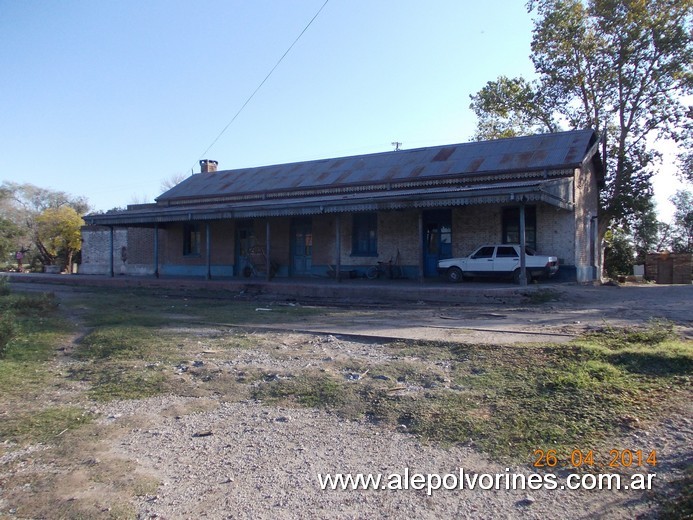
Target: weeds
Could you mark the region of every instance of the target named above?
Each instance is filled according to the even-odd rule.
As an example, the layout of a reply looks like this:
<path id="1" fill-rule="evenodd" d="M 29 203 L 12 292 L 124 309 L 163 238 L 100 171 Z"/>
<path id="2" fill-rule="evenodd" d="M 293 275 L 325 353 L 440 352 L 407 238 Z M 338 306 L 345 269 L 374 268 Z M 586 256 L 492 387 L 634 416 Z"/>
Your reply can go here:
<path id="1" fill-rule="evenodd" d="M 16 319 L 13 313 L 6 311 L 0 314 L 0 358 L 4 358 L 9 342 L 16 336 L 17 329 L 15 321 Z"/>
<path id="2" fill-rule="evenodd" d="M 607 335 L 594 335 L 571 346 L 509 347 L 451 345 L 429 342 L 397 342 L 386 348 L 396 354 L 391 361 L 374 365 L 352 362 L 339 368 L 338 375 L 307 371 L 286 377 L 274 377 L 258 382 L 252 396 L 270 403 L 326 408 L 351 418 L 367 418 L 385 426 L 399 426 L 426 439 L 446 443 L 471 443 L 500 460 L 527 461 L 533 450 L 550 447 L 567 456 L 575 446 L 597 446 L 624 427 L 624 417 L 639 417 L 646 420 L 656 416 L 660 397 L 673 383 L 690 374 L 693 352 L 691 344 L 673 340 L 669 327 L 655 324 L 652 330 L 632 331 L 610 330 Z M 343 376 L 350 371 L 359 374 L 355 382 Z M 618 347 L 614 350 L 602 344 L 610 345 L 617 337 Z"/>
<path id="3" fill-rule="evenodd" d="M 41 410 L 16 414 L 3 419 L 0 425 L 0 438 L 20 443 L 37 442 L 47 442 L 53 440 L 67 431 L 80 427 L 92 420 L 92 416 L 79 408 L 78 407 L 52 407 Z"/>
<path id="4" fill-rule="evenodd" d="M 52 313 L 56 306 L 54 295 L 50 294 L 22 295 L 11 294 L 6 278 L 2 277 L 0 281 L 0 359 L 6 357 L 12 340 L 23 335 L 19 322 L 29 317 L 38 317 Z"/>
<path id="5" fill-rule="evenodd" d="M 617 350 L 638 345 L 642 345 L 655 346 L 675 338 L 675 334 L 672 322 L 665 320 L 653 319 L 646 327 L 636 328 L 620 328 L 607 325 L 602 328 L 602 330 L 586 334 L 585 339 L 599 345 L 611 350 Z"/>
<path id="6" fill-rule="evenodd" d="M 8 279 L 6 275 L 0 275 L 0 297 L 9 295 L 11 291 L 10 290 L 9 283 Z"/>
<path id="7" fill-rule="evenodd" d="M 88 333 L 75 344 L 70 343 L 68 379 L 86 382 L 88 387 L 70 399 L 138 399 L 168 392 L 183 395 L 215 395 L 214 399 L 256 398 L 268 405 L 320 408 L 350 419 L 370 420 L 387 429 L 398 429 L 417 435 L 422 441 L 473 445 L 499 461 L 530 462 L 534 449 L 552 449 L 565 458 L 575 447 L 597 449 L 629 427 L 623 419 L 635 417 L 645 423 L 661 414 L 661 399 L 686 390 L 693 368 L 693 344 L 677 339 L 671 322 L 655 321 L 638 330 L 607 327 L 567 345 L 522 346 L 464 345 L 425 341 L 404 341 L 372 347 L 383 351 L 381 356 L 326 355 L 311 344 L 276 346 L 275 337 L 233 332 L 218 324 L 272 321 L 301 322 L 320 310 L 277 305 L 269 312 L 255 312 L 256 304 L 218 299 L 212 306 L 208 300 L 133 291 L 115 291 L 111 294 L 89 294 L 70 305 L 88 327 Z M 57 347 L 75 331 L 60 317 L 54 297 L 9 295 L 0 296 L 0 339 L 7 336 L 5 358 L 0 360 L 0 404 L 40 403 L 38 397 L 61 380 L 51 364 Z M 76 406 L 48 406 L 37 404 L 0 422 L 0 436 L 19 443 L 52 442 L 92 419 Z M 127 494 L 153 493 L 158 483 L 144 480 L 127 486 Z M 281 366 L 284 361 L 292 362 L 291 372 L 270 372 L 267 366 Z M 114 473 L 111 468 L 103 471 L 104 482 Z M 199 328 L 204 323 L 217 323 L 212 330 Z M 262 355 L 258 364 L 251 349 Z M 690 478 L 680 485 L 690 489 Z M 540 299 L 554 296 L 540 292 Z"/>
<path id="8" fill-rule="evenodd" d="M 544 304 L 553 301 L 558 301 L 560 298 L 560 293 L 554 289 L 546 288 L 541 288 L 526 294 L 527 300 L 528 298 L 528 303 L 538 305 Z"/>
<path id="9" fill-rule="evenodd" d="M 272 403 L 282 403 L 286 404 L 292 402 L 309 407 L 316 407 L 333 409 L 342 407 L 348 400 L 344 386 L 334 377 L 321 373 L 306 372 L 298 376 L 285 376 L 271 375 L 266 377 L 264 383 L 255 388 L 251 394 L 253 398 L 268 401 Z"/>

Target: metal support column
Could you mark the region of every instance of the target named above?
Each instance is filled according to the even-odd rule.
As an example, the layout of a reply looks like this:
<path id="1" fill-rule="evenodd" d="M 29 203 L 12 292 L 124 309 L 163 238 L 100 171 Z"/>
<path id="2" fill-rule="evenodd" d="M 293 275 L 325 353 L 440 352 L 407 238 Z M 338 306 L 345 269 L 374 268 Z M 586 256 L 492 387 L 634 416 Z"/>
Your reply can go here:
<path id="1" fill-rule="evenodd" d="M 113 226 L 109 226 L 110 232 L 110 255 L 109 269 L 110 277 L 114 277 L 114 228 Z"/>
<path id="2" fill-rule="evenodd" d="M 520 275 L 519 280 L 521 286 L 527 286 L 526 263 L 526 234 L 525 211 L 525 205 L 523 201 L 520 205 L 519 214 L 520 253 Z"/>
<path id="3" fill-rule="evenodd" d="M 336 213 L 335 220 L 335 252 L 336 270 L 335 275 L 337 282 L 341 282 L 341 215 Z"/>
<path id="4" fill-rule="evenodd" d="M 211 279 L 211 234 L 210 225 L 208 221 L 206 224 L 206 279 L 209 280 Z"/>
<path id="5" fill-rule="evenodd" d="M 159 229 L 158 224 L 155 224 L 154 229 L 154 239 L 153 243 L 154 247 L 154 274 L 156 278 L 159 278 Z"/>
<path id="6" fill-rule="evenodd" d="M 424 282 L 424 276 L 425 272 L 424 263 L 424 229 L 423 214 L 423 210 L 419 210 L 418 215 L 418 231 L 419 237 L 418 260 L 419 282 L 422 283 Z"/>
<path id="7" fill-rule="evenodd" d="M 271 243 L 270 236 L 271 229 L 270 228 L 270 221 L 268 217 L 266 220 L 266 248 L 265 246 L 266 254 L 266 281 L 270 282 L 271 278 L 271 259 L 270 261 L 271 256 L 270 243 Z"/>

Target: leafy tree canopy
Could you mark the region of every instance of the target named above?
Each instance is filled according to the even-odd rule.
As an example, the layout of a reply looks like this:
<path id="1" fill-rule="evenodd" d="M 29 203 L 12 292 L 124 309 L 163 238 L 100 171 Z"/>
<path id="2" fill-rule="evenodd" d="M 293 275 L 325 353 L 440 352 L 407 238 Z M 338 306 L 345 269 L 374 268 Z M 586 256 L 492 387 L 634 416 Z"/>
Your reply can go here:
<path id="1" fill-rule="evenodd" d="M 12 182 L 3 182 L 0 186 L 0 217 L 12 223 L 17 231 L 10 237 L 6 234 L 1 234 L 12 244 L 11 248 L 29 253 L 29 257 L 37 255 L 43 264 L 52 264 L 55 260 L 55 256 L 50 253 L 51 248 L 50 244 L 44 244 L 38 230 L 37 219 L 44 212 L 50 209 L 70 208 L 79 216 L 85 214 L 89 209 L 86 198 L 72 195 L 62 192 L 39 187 L 28 183 L 21 184 Z"/>
<path id="2" fill-rule="evenodd" d="M 670 199 L 675 209 L 671 232 L 670 247 L 673 252 L 693 253 L 693 192 L 683 190 L 679 190 Z"/>
<path id="3" fill-rule="evenodd" d="M 0 262 L 4 262 L 10 260 L 12 255 L 18 251 L 16 247 L 16 238 L 20 235 L 21 231 L 13 222 L 0 216 Z"/>
<path id="4" fill-rule="evenodd" d="M 65 254 L 67 266 L 71 266 L 73 254 L 81 249 L 81 227 L 84 226 L 84 221 L 74 208 L 67 206 L 61 206 L 56 208 L 47 208 L 36 217 L 37 235 L 37 245 L 41 250 L 41 254 L 53 263 L 60 253 Z"/>
<path id="5" fill-rule="evenodd" d="M 502 77 L 490 82 L 472 97 L 471 107 L 478 117 L 476 138 L 485 139 L 549 131 L 590 127 L 607 136 L 607 188 L 602 192 L 601 237 L 613 223 L 631 230 L 641 225 L 640 217 L 651 208 L 652 190 L 650 181 L 658 154 L 650 145 L 652 137 L 671 138 L 680 143 L 690 130 L 691 107 L 686 107 L 682 100 L 693 91 L 693 43 L 692 34 L 693 0 L 530 0 L 528 9 L 536 14 L 533 33 L 531 58 L 538 76 L 536 82 Z"/>

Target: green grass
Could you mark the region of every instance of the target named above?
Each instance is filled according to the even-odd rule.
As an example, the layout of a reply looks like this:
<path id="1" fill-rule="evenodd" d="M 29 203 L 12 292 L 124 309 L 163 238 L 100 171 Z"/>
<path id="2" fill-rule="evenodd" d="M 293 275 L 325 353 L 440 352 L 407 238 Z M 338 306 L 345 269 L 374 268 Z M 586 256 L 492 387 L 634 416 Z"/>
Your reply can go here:
<path id="1" fill-rule="evenodd" d="M 51 377 L 45 363 L 54 358 L 56 346 L 69 340 L 74 330 L 69 324 L 57 311 L 58 306 L 54 296 L 42 294 L 32 295 L 23 295 L 5 294 L 0 297 L 0 308 L 4 314 L 10 316 L 13 331 L 0 357 L 0 395 L 7 399 L 24 397 L 29 398 L 39 395 L 44 387 L 50 384 Z"/>
<path id="2" fill-rule="evenodd" d="M 173 327 L 182 322 L 188 324 L 205 323 L 242 325 L 248 323 L 258 324 L 273 323 L 279 321 L 300 322 L 322 311 L 318 309 L 300 306 L 283 305 L 279 303 L 257 303 L 237 300 L 234 293 L 217 292 L 211 293 L 196 291 L 188 293 L 174 290 L 160 290 L 154 291 L 142 289 L 95 289 L 82 294 L 79 301 L 69 304 L 81 314 L 88 327 L 116 326 Z M 259 312 L 255 310 L 259 307 L 272 309 L 268 312 Z"/>
<path id="3" fill-rule="evenodd" d="M 22 443 L 48 441 L 65 430 L 73 429 L 88 422 L 89 418 L 81 409 L 71 406 L 44 406 L 42 400 L 46 393 L 59 381 L 48 365 L 53 360 L 57 347 L 69 342 L 74 329 L 58 311 L 58 303 L 53 294 L 14 294 L 4 290 L 0 298 L 0 308 L 3 314 L 11 315 L 13 331 L 0 360 L 0 403 L 7 412 L 0 423 L 0 438 Z"/>
<path id="4" fill-rule="evenodd" d="M 0 438 L 20 443 L 50 442 L 67 431 L 83 426 L 92 420 L 92 416 L 78 407 L 66 406 L 62 407 L 50 407 L 37 411 L 12 413 L 0 422 Z"/>
<path id="5" fill-rule="evenodd" d="M 333 376 L 317 372 L 307 372 L 296 376 L 292 375 L 284 376 L 271 375 L 266 377 L 263 384 L 257 386 L 251 394 L 253 398 L 267 401 L 271 403 L 280 403 L 293 402 L 307 407 L 336 408 L 342 409 L 351 399 L 350 392 Z"/>
<path id="6" fill-rule="evenodd" d="M 511 347 L 456 345 L 428 342 L 399 342 L 388 346 L 398 359 L 372 366 L 363 362 L 341 365 L 338 373 L 307 372 L 259 381 L 253 393 L 255 398 L 283 405 L 322 407 L 352 418 L 367 418 L 391 427 L 402 425 L 425 440 L 448 444 L 470 443 L 501 461 L 529 462 L 535 449 L 553 449 L 566 459 L 574 448 L 595 449 L 628 426 L 625 419 L 635 417 L 645 421 L 655 418 L 660 411 L 661 400 L 690 383 L 693 344 L 676 339 L 670 329 L 656 324 L 639 331 L 612 330 L 601 334 L 593 334 L 567 346 L 515 346 Z M 359 381 L 353 381 L 344 376 L 351 372 L 365 374 Z M 451 367 L 446 374 L 442 366 Z"/>
<path id="7" fill-rule="evenodd" d="M 99 363 L 97 364 L 88 364 L 76 369 L 71 370 L 70 374 L 72 378 L 88 382 L 90 387 L 87 393 L 89 398 L 99 401 L 109 401 L 117 399 L 141 399 L 165 393 L 171 389 L 170 377 L 162 367 L 149 367 L 140 365 L 117 363 Z"/>
<path id="8" fill-rule="evenodd" d="M 165 393 L 237 399 L 255 398 L 269 405 L 321 408 L 350 419 L 370 420 L 388 429 L 400 429 L 416 435 L 423 442 L 472 445 L 499 461 L 532 463 L 535 449 L 555 450 L 564 463 L 573 449 L 596 450 L 629 431 L 634 417 L 642 424 L 659 419 L 667 399 L 688 395 L 693 371 L 693 342 L 678 338 L 671 323 L 657 320 L 639 329 L 604 328 L 565 345 L 508 346 L 451 344 L 426 341 L 401 341 L 371 347 L 382 350 L 383 356 L 325 356 L 310 343 L 277 347 L 274 336 L 248 334 L 220 324 L 301 323 L 322 312 L 351 312 L 237 301 L 219 292 L 210 298 L 173 291 L 118 290 L 86 291 L 59 304 L 52 295 L 0 295 L 0 312 L 7 316 L 8 339 L 0 363 L 0 407 L 13 412 L 2 416 L 0 438 L 21 443 L 52 442 L 93 419 L 74 403 L 86 398 L 101 401 L 144 398 Z M 86 390 L 74 390 L 69 402 L 46 404 L 41 398 L 65 382 L 65 372 L 69 381 L 86 382 Z M 258 349 L 260 361 L 237 365 L 236 351 Z M 281 366 L 282 360 L 291 360 L 292 371 L 268 370 L 263 358 Z M 67 365 L 56 365 L 56 347 L 68 346 Z M 663 503 L 689 506 L 684 499 L 665 497 Z M 78 329 L 62 312 L 63 307 L 82 323 Z M 690 475 L 680 483 L 683 496 L 690 487 Z M 85 333 L 77 342 L 72 341 L 79 331 Z M 270 312 L 256 312 L 257 307 L 270 308 Z M 204 360 L 197 367 L 191 361 Z"/>

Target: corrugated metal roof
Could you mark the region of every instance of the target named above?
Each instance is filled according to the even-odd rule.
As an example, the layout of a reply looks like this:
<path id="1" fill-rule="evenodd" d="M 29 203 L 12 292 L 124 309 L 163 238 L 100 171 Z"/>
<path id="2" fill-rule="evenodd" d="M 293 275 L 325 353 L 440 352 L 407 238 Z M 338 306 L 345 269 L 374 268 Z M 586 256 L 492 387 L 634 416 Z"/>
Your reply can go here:
<path id="1" fill-rule="evenodd" d="M 214 198 L 247 194 L 341 187 L 379 185 L 395 182 L 422 181 L 455 177 L 473 177 L 477 175 L 578 167 L 596 140 L 596 135 L 591 129 L 505 139 L 440 146 L 372 154 L 197 174 L 192 176 L 158 197 L 157 201 L 162 202 L 177 200 Z"/>
<path id="2" fill-rule="evenodd" d="M 256 200 L 228 203 L 213 203 L 196 205 L 162 206 L 154 204 L 140 205 L 124 211 L 85 216 L 85 220 L 90 224 L 113 225 L 150 225 L 154 223 L 212 220 L 269 216 L 290 216 L 377 210 L 438 207 L 515 201 L 524 195 L 530 201 L 542 201 L 564 209 L 572 208 L 571 190 L 567 189 L 573 179 L 565 178 L 549 180 L 531 180 L 459 187 L 435 187 L 393 191 L 384 190 L 355 192 L 343 195 L 332 195 L 321 197 L 299 197 L 288 199 Z M 568 198 L 556 196 L 553 192 L 559 192 L 562 186 Z"/>

